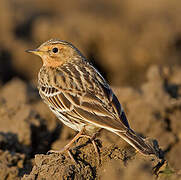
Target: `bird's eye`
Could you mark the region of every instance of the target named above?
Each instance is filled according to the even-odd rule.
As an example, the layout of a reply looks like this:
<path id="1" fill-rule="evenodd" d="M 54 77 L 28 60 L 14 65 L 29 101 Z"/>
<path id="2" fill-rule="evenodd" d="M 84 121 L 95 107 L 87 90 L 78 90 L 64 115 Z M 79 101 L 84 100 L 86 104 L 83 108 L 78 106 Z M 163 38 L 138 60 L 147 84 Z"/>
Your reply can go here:
<path id="1" fill-rule="evenodd" d="M 58 47 L 57 49 L 56 47 L 52 49 L 53 54 L 54 53 L 57 53 L 58 51 Z"/>

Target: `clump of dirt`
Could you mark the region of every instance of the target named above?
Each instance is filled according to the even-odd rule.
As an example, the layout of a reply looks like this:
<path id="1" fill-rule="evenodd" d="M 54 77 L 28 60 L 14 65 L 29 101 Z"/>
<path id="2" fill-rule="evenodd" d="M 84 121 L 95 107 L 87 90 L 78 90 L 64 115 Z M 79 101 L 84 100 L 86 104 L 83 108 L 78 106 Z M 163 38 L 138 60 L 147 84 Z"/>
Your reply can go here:
<path id="1" fill-rule="evenodd" d="M 102 131 L 96 141 L 100 152 L 100 159 L 98 156 L 91 142 L 86 138 L 80 138 L 77 143 L 73 146 L 71 152 L 77 163 L 73 162 L 67 153 L 57 154 L 46 154 L 50 149 L 59 150 L 74 137 L 75 132 L 69 128 L 61 124 L 40 99 L 37 90 L 30 85 L 19 79 L 13 79 L 0 88 L 0 125 L 0 177 L 7 179 L 80 179 L 131 179 L 136 176 L 140 179 L 153 179 L 153 177 L 177 179 L 181 176 L 180 156 L 181 138 L 180 132 L 181 94 L 180 67 L 174 68 L 151 66 L 147 73 L 147 81 L 141 85 L 139 89 L 115 87 L 113 89 L 125 110 L 131 126 L 134 130 L 144 136 L 151 138 L 156 139 L 165 156 L 165 161 L 162 161 L 153 156 L 143 156 L 139 153 L 136 153 L 134 149 L 119 137 L 105 130 Z"/>
<path id="2" fill-rule="evenodd" d="M 157 140 L 163 151 L 166 161 L 161 165 L 156 166 L 158 179 L 166 178 L 179 179 L 181 175 L 181 159 L 179 155 L 181 150 L 181 125 L 180 121 L 181 113 L 181 69 L 180 65 L 181 49 L 181 16 L 177 16 L 181 10 L 181 1 L 159 0 L 155 3 L 148 3 L 143 0 L 133 2 L 132 0 L 112 1 L 107 0 L 66 2 L 42 0 L 20 1 L 0 0 L 0 7 L 0 97 L 0 179 L 43 179 L 71 178 L 78 179 L 131 179 L 136 176 L 140 179 L 153 179 L 152 169 L 158 162 L 150 157 L 144 157 L 135 153 L 134 149 L 117 136 L 107 131 L 103 131 L 97 141 L 100 151 L 101 163 L 98 164 L 97 157 L 91 143 L 87 143 L 87 139 L 83 138 L 78 141 L 76 149 L 72 150 L 73 155 L 79 164 L 73 164 L 66 153 L 61 155 L 54 154 L 46 155 L 47 150 L 54 149 L 59 150 L 74 137 L 75 132 L 61 124 L 40 99 L 35 84 L 35 78 L 40 66 L 41 61 L 23 52 L 27 49 L 34 48 L 50 38 L 57 38 L 71 42 L 83 52 L 112 84 L 118 86 L 113 88 L 125 110 L 132 128 L 143 136 L 150 137 Z"/>
<path id="3" fill-rule="evenodd" d="M 129 0 L 124 0 L 120 1 L 114 0 L 83 1 L 68 3 L 70 2 L 61 2 L 57 0 L 50 2 L 46 0 L 33 0 L 24 2 L 20 0 L 13 1 L 7 0 L 0 0 L 0 20 L 1 24 L 0 29 L 0 62 L 0 81 L 6 82 L 13 78 L 15 75 L 27 80 L 33 80 L 40 66 L 40 61 L 32 60 L 32 56 L 28 56 L 24 51 L 30 48 L 34 48 L 50 38 L 58 38 L 72 42 L 77 47 L 82 51 L 85 56 L 96 64 L 99 69 L 106 74 L 109 81 L 116 85 L 129 85 L 138 87 L 145 79 L 143 75 L 151 64 L 168 65 L 172 66 L 180 64 L 181 40 L 181 18 L 179 15 L 181 8 L 181 1 L 157 0 L 156 4 L 152 3 L 148 3 L 144 0 L 135 1 Z"/>
<path id="4" fill-rule="evenodd" d="M 19 178 L 22 174 L 22 168 L 24 168 L 25 156 L 25 155 L 18 153 L 12 153 L 8 151 L 4 151 L 0 150 L 0 161 L 1 159 L 0 168 L 0 173 L 1 179 L 21 179 Z"/>

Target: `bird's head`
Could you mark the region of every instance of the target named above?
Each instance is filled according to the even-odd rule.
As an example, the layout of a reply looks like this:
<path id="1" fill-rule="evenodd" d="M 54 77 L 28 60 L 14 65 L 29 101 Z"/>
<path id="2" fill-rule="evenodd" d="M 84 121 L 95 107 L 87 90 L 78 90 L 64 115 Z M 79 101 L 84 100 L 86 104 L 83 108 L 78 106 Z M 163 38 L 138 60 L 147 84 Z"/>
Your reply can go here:
<path id="1" fill-rule="evenodd" d="M 43 62 L 43 65 L 48 66 L 54 67 L 59 66 L 66 62 L 76 60 L 80 58 L 81 54 L 72 44 L 65 41 L 54 39 L 52 39 L 46 42 L 41 45 L 36 49 L 30 49 L 25 51 L 40 56 Z"/>

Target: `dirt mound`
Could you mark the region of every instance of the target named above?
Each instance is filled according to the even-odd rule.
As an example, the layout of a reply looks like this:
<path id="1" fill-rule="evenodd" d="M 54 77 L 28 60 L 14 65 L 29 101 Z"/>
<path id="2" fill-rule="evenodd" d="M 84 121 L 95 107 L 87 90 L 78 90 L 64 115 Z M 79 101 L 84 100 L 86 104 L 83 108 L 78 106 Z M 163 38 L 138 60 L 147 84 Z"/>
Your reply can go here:
<path id="1" fill-rule="evenodd" d="M 159 0 L 155 3 L 149 3 L 143 0 L 133 2 L 132 0 L 112 1 L 107 0 L 87 1 L 83 0 L 68 2 L 42 0 L 11 1 L 7 0 L 0 0 L 0 7 L 0 97 L 0 179 L 62 179 L 131 179 L 135 177 L 142 179 L 153 179 L 152 168 L 159 162 L 151 157 L 145 157 L 135 153 L 134 149 L 114 134 L 103 131 L 97 141 L 100 151 L 101 163 L 98 164 L 97 157 L 91 143 L 85 138 L 79 140 L 72 154 L 79 163 L 74 165 L 66 153 L 61 155 L 54 154 L 46 155 L 47 150 L 54 149 L 59 150 L 74 137 L 75 132 L 61 124 L 41 100 L 35 87 L 37 74 L 41 63 L 36 57 L 26 54 L 25 49 L 34 48 L 50 38 L 57 38 L 71 42 L 82 51 L 85 56 L 92 61 L 113 86 L 118 85 L 113 88 L 125 110 L 132 128 L 142 135 L 156 139 L 163 151 L 166 160 L 161 168 L 157 167 L 158 179 L 170 178 L 177 179 L 181 178 L 181 133 L 180 129 L 181 105 L 181 69 L 180 65 L 181 49 L 181 16 L 179 16 L 181 9 L 181 1 Z"/>
<path id="2" fill-rule="evenodd" d="M 181 93 L 180 68 L 160 68 L 157 66 L 151 66 L 147 74 L 147 80 L 139 89 L 114 87 L 113 89 L 125 109 L 132 128 L 142 135 L 156 139 L 163 151 L 166 160 L 160 169 L 157 158 L 151 156 L 145 157 L 138 153 L 130 146 L 119 137 L 107 131 L 102 131 L 96 142 L 100 151 L 100 161 L 91 143 L 85 138 L 80 138 L 72 150 L 72 154 L 78 163 L 73 163 L 67 153 L 46 155 L 46 152 L 51 149 L 58 150 L 73 138 L 75 132 L 67 127 L 63 126 L 55 117 L 44 103 L 40 99 L 37 92 L 33 87 L 19 79 L 13 79 L 0 89 L 0 100 L 1 104 L 0 109 L 0 150 L 0 177 L 8 179 L 19 179 L 23 176 L 23 179 L 40 179 L 44 178 L 49 179 L 70 179 L 108 179 L 111 177 L 114 179 L 122 178 L 123 179 L 131 179 L 134 175 L 142 179 L 153 179 L 155 175 L 153 175 L 153 167 L 157 168 L 157 174 L 159 178 L 171 177 L 173 179 L 178 179 L 181 168 L 180 163 L 180 157 L 181 137 L 180 133 Z"/>
<path id="3" fill-rule="evenodd" d="M 181 1 L 157 0 L 157 3 L 148 3 L 143 0 L 139 0 L 134 2 L 132 0 L 112 1 L 107 0 L 87 1 L 80 0 L 79 2 L 61 2 L 57 0 L 50 2 L 46 0 L 37 0 L 25 1 L 17 0 L 13 2 L 9 0 L 0 0 L 0 20 L 1 24 L 0 29 L 0 62 L 0 81 L 5 82 L 9 80 L 15 75 L 27 80 L 33 80 L 40 66 L 40 62 L 36 58 L 26 54 L 24 51 L 30 48 L 34 48 L 50 38 L 58 38 L 72 42 L 76 46 L 105 74 L 110 82 L 115 85 L 125 85 L 138 86 L 146 79 L 143 75 L 151 64 L 168 65 L 172 66 L 180 64 L 181 40 L 181 17 L 179 16 L 181 9 Z"/>

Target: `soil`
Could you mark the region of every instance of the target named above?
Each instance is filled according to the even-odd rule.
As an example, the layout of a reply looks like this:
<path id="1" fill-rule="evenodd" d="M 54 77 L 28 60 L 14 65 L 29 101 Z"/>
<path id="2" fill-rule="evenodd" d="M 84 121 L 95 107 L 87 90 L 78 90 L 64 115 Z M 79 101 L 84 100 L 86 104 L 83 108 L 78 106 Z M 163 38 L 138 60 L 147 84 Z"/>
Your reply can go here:
<path id="1" fill-rule="evenodd" d="M 0 179 L 12 180 L 69 179 L 98 179 L 102 180 L 111 179 L 151 179 L 181 179 L 181 124 L 180 120 L 181 114 L 181 68 L 180 63 L 181 53 L 181 22 L 180 17 L 181 1 L 158 0 L 156 4 L 147 3 L 143 0 L 134 2 L 130 0 L 117 1 L 99 0 L 95 2 L 91 1 L 67 2 L 40 0 L 15 1 L 1 0 L 0 5 L 0 120 Z M 114 91 L 125 110 L 131 127 L 138 133 L 152 141 L 157 142 L 162 156 L 164 156 L 164 161 L 153 156 L 144 156 L 136 151 L 129 145 L 116 135 L 104 130 L 100 134 L 95 141 L 99 149 L 100 159 L 91 142 L 86 138 L 80 138 L 73 146 L 71 152 L 77 163 L 73 162 L 68 153 L 54 154 L 46 154 L 50 149 L 59 150 L 75 136 L 76 132 L 62 124 L 50 111 L 40 98 L 36 87 L 37 83 L 37 73 L 42 63 L 35 57 L 25 53 L 25 49 L 34 48 L 49 39 L 55 37 L 72 42 L 85 54 L 109 81 Z"/>
<path id="2" fill-rule="evenodd" d="M 144 156 L 137 152 L 129 145 L 117 136 L 105 130 L 101 132 L 99 136 L 96 140 L 96 143 L 99 148 L 100 159 L 91 142 L 86 138 L 80 138 L 76 144 L 72 148 L 71 152 L 77 163 L 73 162 L 68 153 L 56 154 L 46 154 L 50 149 L 59 150 L 74 137 L 75 132 L 69 128 L 61 124 L 40 99 L 37 91 L 26 82 L 16 78 L 11 80 L 1 87 L 1 91 L 0 100 L 1 104 L 0 109 L 1 124 L 0 129 L 0 176 L 3 179 L 34 179 L 107 179 L 114 177 L 113 179 L 132 179 L 135 175 L 142 179 L 152 179 L 157 176 L 158 180 L 167 177 L 171 177 L 175 179 L 181 178 L 180 173 L 181 168 L 180 161 L 180 153 L 181 141 L 180 126 L 181 102 L 179 99 L 181 91 L 180 87 L 181 83 L 174 81 L 179 74 L 181 68 L 172 69 L 172 71 L 167 68 L 161 68 L 152 65 L 147 73 L 147 81 L 140 86 L 139 90 L 129 87 L 112 87 L 115 93 L 124 107 L 132 128 L 142 135 L 147 137 L 156 139 L 165 156 L 165 160 L 163 163 L 154 156 Z M 174 95 L 179 98 L 173 98 Z"/>

